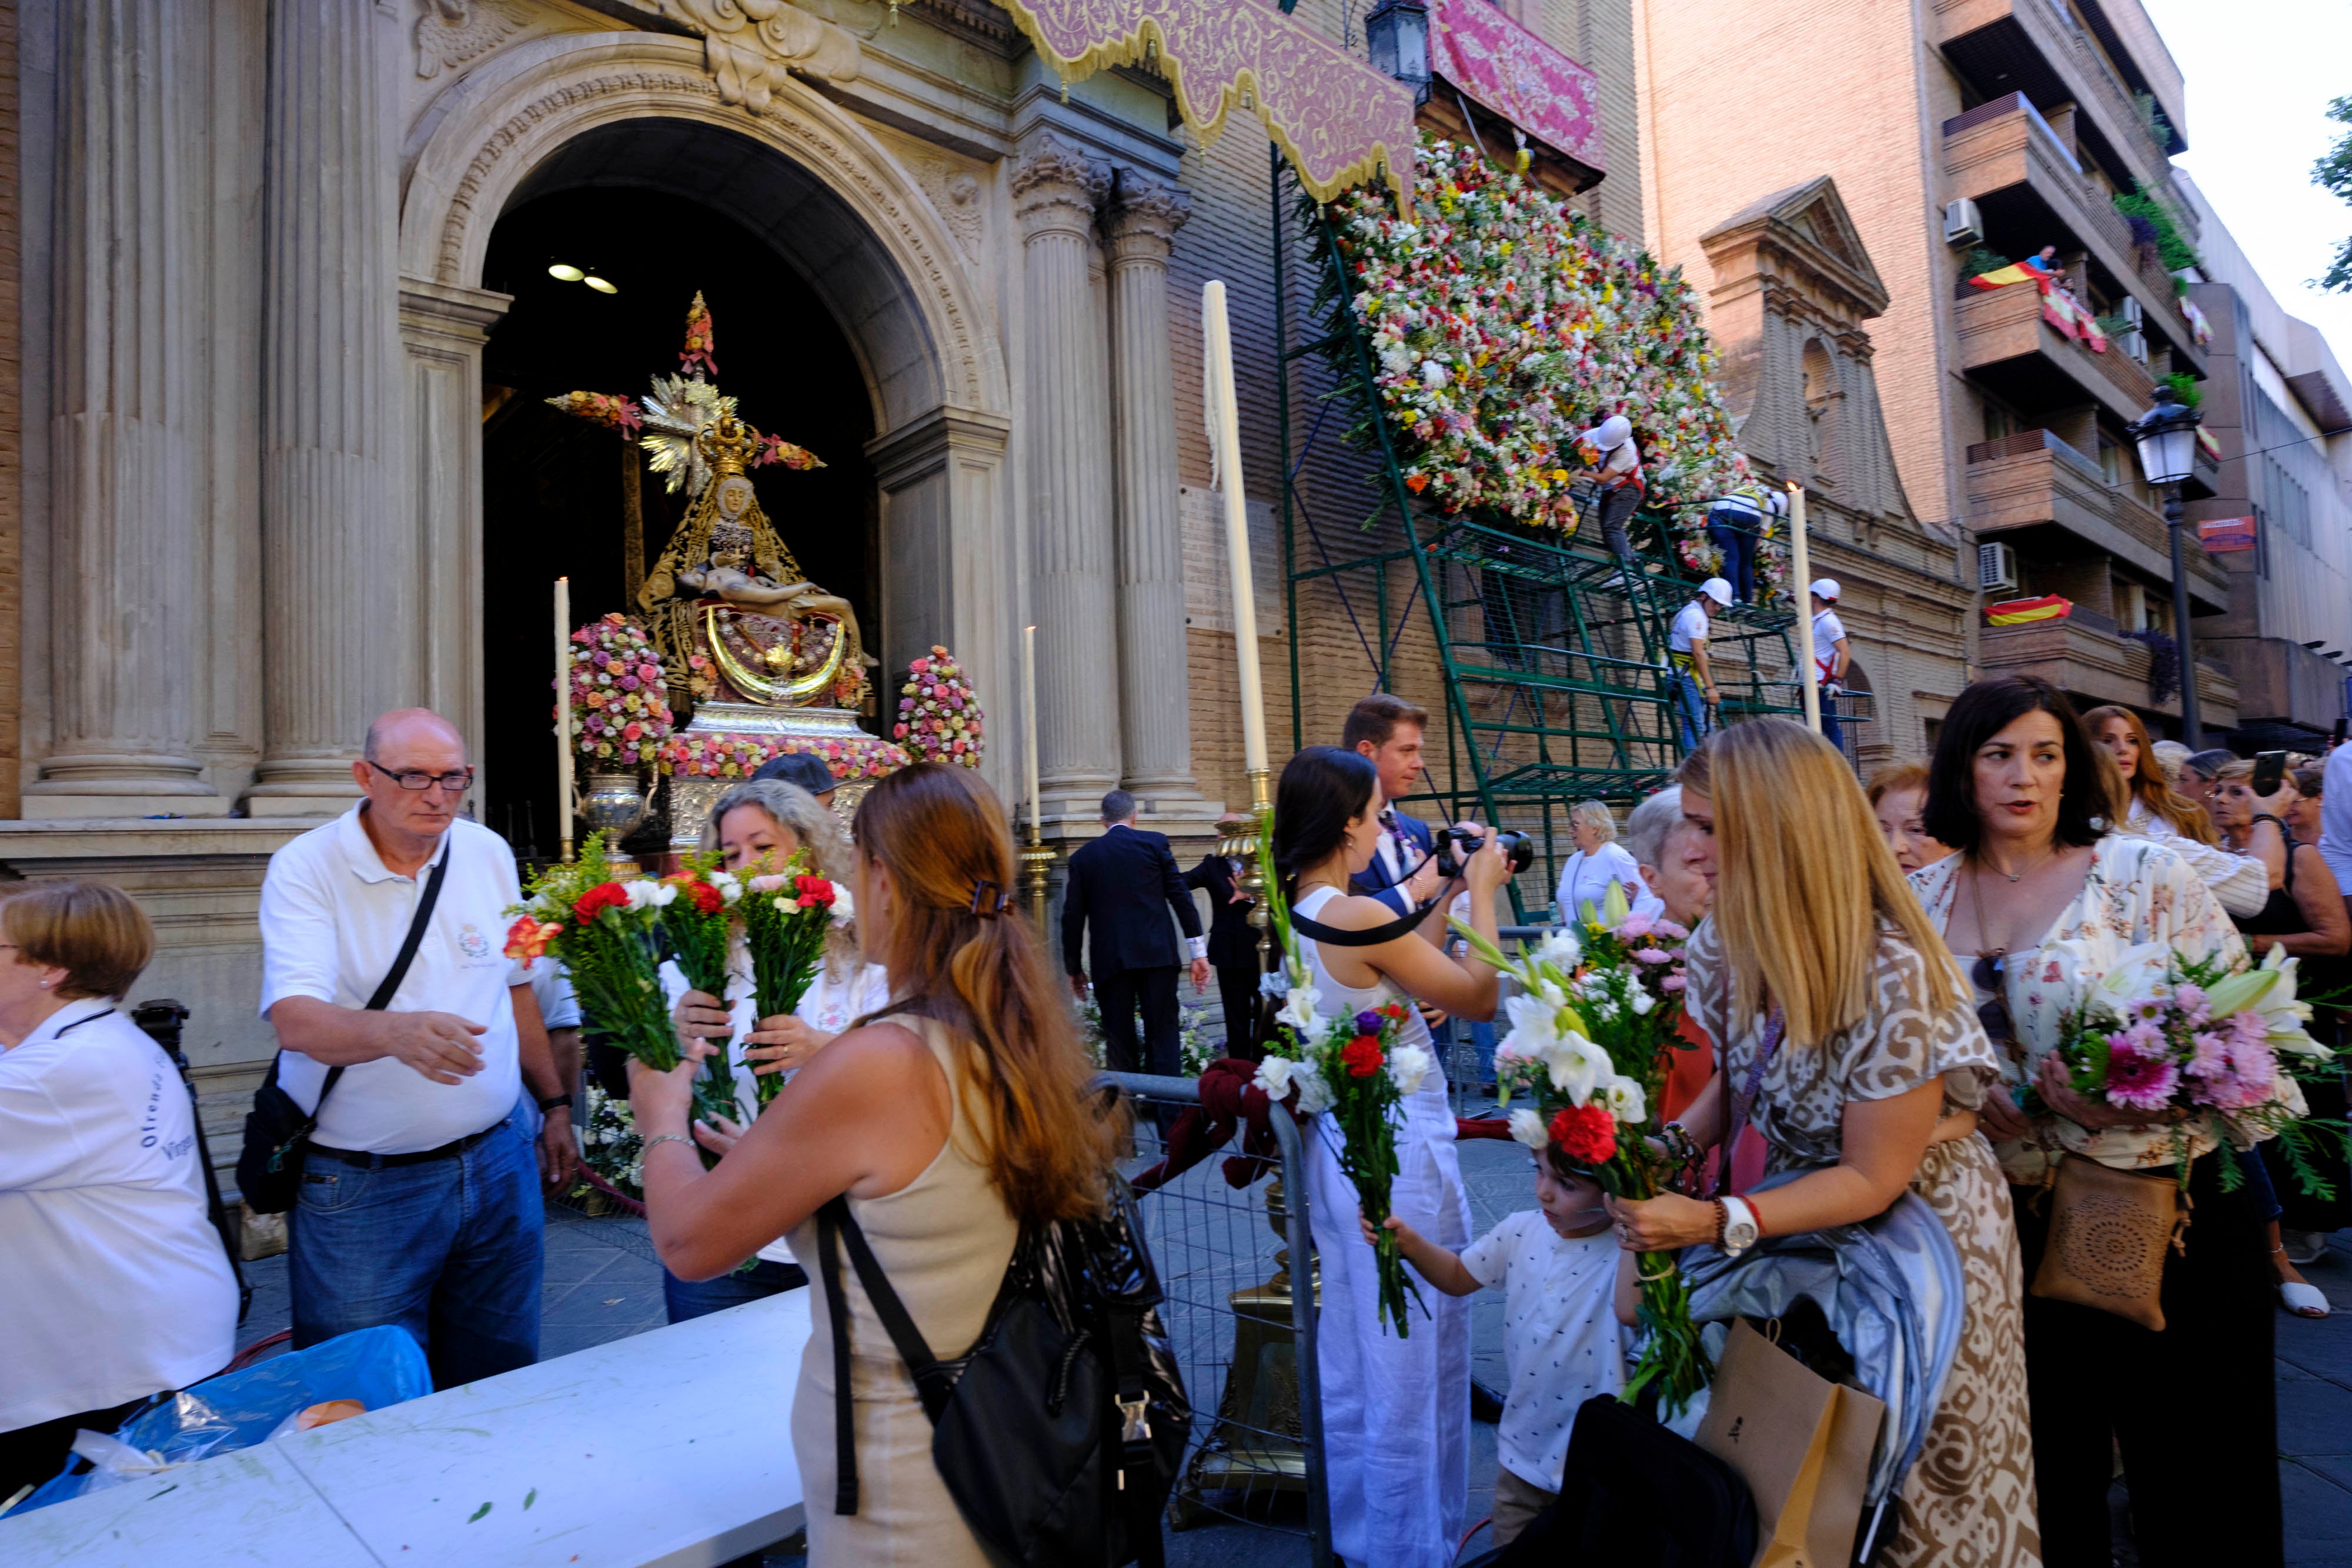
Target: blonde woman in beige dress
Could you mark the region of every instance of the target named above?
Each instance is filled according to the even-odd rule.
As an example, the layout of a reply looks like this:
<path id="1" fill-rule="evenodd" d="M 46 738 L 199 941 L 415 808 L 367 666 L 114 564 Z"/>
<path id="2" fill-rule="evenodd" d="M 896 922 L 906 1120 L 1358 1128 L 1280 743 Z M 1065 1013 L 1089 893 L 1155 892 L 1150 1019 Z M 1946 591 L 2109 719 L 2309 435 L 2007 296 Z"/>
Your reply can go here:
<path id="1" fill-rule="evenodd" d="M 843 1033 L 814 1056 L 707 1174 L 689 1139 L 691 1061 L 668 1074 L 631 1063 L 632 1103 L 645 1142 L 644 1183 L 652 1239 L 665 1266 L 687 1281 L 724 1273 L 786 1230 L 802 1257 L 815 1256 L 814 1213 L 841 1194 L 927 1343 L 945 1360 L 963 1355 L 982 1331 L 1023 1224 L 1097 1213 L 1114 1156 L 1114 1127 L 1086 1108 L 1081 1092 L 1092 1069 L 1027 923 L 1001 904 L 1013 882 L 1013 847 L 1001 805 L 966 769 L 920 764 L 883 779 L 861 802 L 855 823 L 857 908 L 867 951 L 887 968 L 894 1009 Z M 841 1270 L 850 1323 L 854 1448 L 860 1488 L 856 1513 L 836 1513 L 833 1347 L 826 1301 L 814 1303 L 791 1421 L 814 1568 L 986 1568 L 987 1560 L 930 1460 L 931 1431 L 908 1375 L 852 1270 Z"/>
<path id="2" fill-rule="evenodd" d="M 1803 1233 L 1865 1220 L 1884 1212 L 1907 1187 L 1927 1202 L 1950 1232 L 1968 1282 L 1962 1335 L 1923 1449 L 1897 1491 L 1894 1534 L 1874 1561 L 1890 1568 L 2026 1568 L 2041 1563 L 2021 1317 L 2021 1280 L 2009 1191 L 1975 1116 L 2000 1066 L 1970 1007 L 1966 983 L 1903 877 L 1844 759 L 1818 736 L 1785 720 L 1761 719 L 1727 727 L 1686 760 L 1680 775 L 1684 816 L 1713 843 L 1714 910 L 1687 946 L 1688 1005 L 1696 1025 L 1722 1045 L 1724 1065 L 1683 1119 L 1702 1147 L 1723 1139 L 1734 1096 L 1755 1076 L 1774 1012 L 1785 1019 L 1785 1036 L 1764 1061 L 1748 1116 L 1767 1145 L 1769 1171 L 1810 1173 L 1745 1200 L 1760 1235 Z M 1646 1252 L 1723 1240 L 1726 1206 L 1670 1195 L 1643 1202 L 1611 1200 L 1625 1249 Z"/>

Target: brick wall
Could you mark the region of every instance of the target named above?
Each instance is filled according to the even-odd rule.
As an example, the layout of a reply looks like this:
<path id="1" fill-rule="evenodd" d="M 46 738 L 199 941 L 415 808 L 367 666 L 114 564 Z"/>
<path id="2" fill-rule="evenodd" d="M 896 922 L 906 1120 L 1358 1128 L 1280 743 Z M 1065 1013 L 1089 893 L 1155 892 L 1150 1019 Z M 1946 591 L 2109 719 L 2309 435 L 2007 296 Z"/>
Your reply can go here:
<path id="1" fill-rule="evenodd" d="M 0 820 L 20 816 L 22 599 L 21 550 L 23 514 L 20 310 L 20 110 L 17 64 L 17 7 L 14 0 L 0 0 Z"/>

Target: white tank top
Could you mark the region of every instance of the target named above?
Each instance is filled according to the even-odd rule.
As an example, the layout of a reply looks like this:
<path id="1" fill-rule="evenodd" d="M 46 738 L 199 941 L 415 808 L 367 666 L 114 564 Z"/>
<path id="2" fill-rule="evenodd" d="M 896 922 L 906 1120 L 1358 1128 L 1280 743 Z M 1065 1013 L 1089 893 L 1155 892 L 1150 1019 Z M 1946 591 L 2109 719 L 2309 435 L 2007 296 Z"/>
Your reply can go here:
<path id="1" fill-rule="evenodd" d="M 1305 937 L 1300 946 L 1325 1014 L 1344 1018 L 1395 1001 L 1405 1005 L 1405 1018 L 1395 1042 L 1418 1046 L 1437 1057 L 1427 1025 L 1409 996 L 1383 975 L 1372 988 L 1345 987 L 1335 981 L 1323 964 L 1319 943 Z M 1446 1118 L 1450 1135 L 1452 1113 L 1443 1071 L 1432 1071 L 1404 1103 L 1409 1113 L 1433 1112 Z M 1339 890 L 1327 885 L 1315 888 L 1295 902 L 1294 913 L 1312 920 Z"/>

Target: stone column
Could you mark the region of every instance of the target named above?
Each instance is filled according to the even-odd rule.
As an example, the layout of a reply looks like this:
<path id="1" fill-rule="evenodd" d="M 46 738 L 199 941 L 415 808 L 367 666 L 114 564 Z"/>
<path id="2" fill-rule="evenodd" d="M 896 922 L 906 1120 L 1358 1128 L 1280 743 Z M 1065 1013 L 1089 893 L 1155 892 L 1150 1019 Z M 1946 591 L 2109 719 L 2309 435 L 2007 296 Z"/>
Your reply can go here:
<path id="1" fill-rule="evenodd" d="M 349 769 L 371 717 L 389 706 L 425 701 L 418 645 L 420 552 L 400 500 L 404 476 L 391 457 L 403 437 L 397 278 L 397 125 L 390 65 L 399 30 L 376 6 L 341 0 L 275 0 L 269 8 L 268 164 L 264 201 L 263 474 L 265 750 L 249 809 L 257 816 L 339 811 L 356 793 Z"/>
<path id="2" fill-rule="evenodd" d="M 55 302 L 51 608 L 55 739 L 22 809 L 31 818 L 225 814 L 229 803 L 199 777 L 202 572 L 197 553 L 205 498 L 204 382 L 205 278 L 201 225 L 207 189 L 201 117 L 204 74 L 186 66 L 205 54 L 202 12 L 157 0 L 58 8 Z"/>
<path id="3" fill-rule="evenodd" d="M 1131 172 L 1121 172 L 1118 196 L 1108 215 L 1117 463 L 1118 604 L 1126 787 L 1140 795 L 1163 796 L 1194 794 L 1191 768 L 1184 583 L 1172 367 L 1170 350 L 1167 269 L 1174 235 L 1191 211 L 1187 193 Z"/>
<path id="4" fill-rule="evenodd" d="M 1103 377 L 1087 269 L 1095 251 L 1094 209 L 1108 187 L 1108 172 L 1049 131 L 1030 141 L 1010 182 L 1024 239 L 1024 324 L 1023 405 L 1017 423 L 1031 549 L 1033 612 L 1037 625 L 1041 778 L 1046 793 L 1074 797 L 1099 794 L 1121 777 L 1118 683 L 1109 661 L 1115 643 L 1114 531 L 1107 504 L 1108 422 L 1098 390 Z"/>

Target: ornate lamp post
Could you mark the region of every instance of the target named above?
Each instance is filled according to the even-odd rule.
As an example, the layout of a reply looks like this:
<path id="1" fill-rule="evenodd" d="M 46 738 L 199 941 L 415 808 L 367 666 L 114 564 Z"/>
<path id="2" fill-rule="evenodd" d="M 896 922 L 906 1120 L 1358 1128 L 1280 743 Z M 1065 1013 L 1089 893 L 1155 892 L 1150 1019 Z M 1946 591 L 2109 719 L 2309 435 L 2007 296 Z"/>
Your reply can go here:
<path id="1" fill-rule="evenodd" d="M 1429 46 L 1430 23 L 1425 0 L 1379 0 L 1364 21 L 1369 57 L 1373 68 L 1413 88 L 1416 105 L 1427 101 L 1432 78 Z"/>
<path id="2" fill-rule="evenodd" d="M 2193 751 L 2204 748 L 2190 628 L 2190 609 L 2184 556 L 2180 489 L 2192 472 L 2200 417 L 2196 411 L 2180 402 L 2170 385 L 2159 382 L 2155 391 L 2156 403 L 2126 429 L 2136 444 L 2145 478 L 2162 494 L 2169 542 L 2176 642 L 2180 675 L 2183 740 Z"/>

